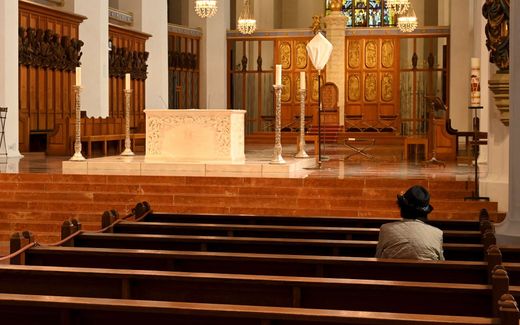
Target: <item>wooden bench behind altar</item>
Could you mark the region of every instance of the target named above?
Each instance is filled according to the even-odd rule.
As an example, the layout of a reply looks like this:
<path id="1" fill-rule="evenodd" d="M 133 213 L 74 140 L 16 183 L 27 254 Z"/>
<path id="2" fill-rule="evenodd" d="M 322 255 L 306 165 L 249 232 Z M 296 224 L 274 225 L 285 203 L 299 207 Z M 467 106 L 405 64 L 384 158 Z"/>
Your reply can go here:
<path id="1" fill-rule="evenodd" d="M 81 142 L 87 145 L 81 148 L 89 159 L 92 155 L 92 143 L 102 143 L 102 152 L 105 156 L 109 154 L 110 150 L 110 142 L 114 143 L 116 147 L 116 152 L 120 153 L 123 149 L 125 137 L 125 119 L 112 117 L 102 118 L 87 118 L 81 117 Z M 56 120 L 55 131 L 49 135 L 47 153 L 53 155 L 72 155 L 75 138 L 75 118 L 65 118 Z M 145 140 L 144 123 L 141 123 L 139 127 L 131 130 L 132 147 L 135 148 L 135 140 Z"/>

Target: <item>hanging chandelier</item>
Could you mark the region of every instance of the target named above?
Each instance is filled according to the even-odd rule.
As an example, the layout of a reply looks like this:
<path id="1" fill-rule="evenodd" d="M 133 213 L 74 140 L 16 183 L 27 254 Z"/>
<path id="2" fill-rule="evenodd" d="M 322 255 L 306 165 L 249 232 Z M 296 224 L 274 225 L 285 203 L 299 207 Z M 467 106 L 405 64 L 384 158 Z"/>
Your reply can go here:
<path id="1" fill-rule="evenodd" d="M 217 2 L 217 0 L 195 0 L 195 8 L 194 8 L 197 15 L 202 18 L 209 18 L 215 15 L 218 9 Z"/>
<path id="2" fill-rule="evenodd" d="M 395 13 L 399 15 L 400 15 L 406 12 L 410 6 L 410 1 L 408 0 L 385 0 L 387 9 L 391 10 Z"/>
<path id="3" fill-rule="evenodd" d="M 397 26 L 400 31 L 405 32 L 412 32 L 416 29 L 418 25 L 418 21 L 414 10 L 411 6 L 403 15 L 398 17 L 398 19 Z"/>
<path id="4" fill-rule="evenodd" d="M 244 0 L 244 4 L 240 15 L 237 24 L 237 28 L 240 33 L 248 35 L 253 33 L 256 29 L 256 20 L 251 13 L 249 2 L 249 0 Z"/>

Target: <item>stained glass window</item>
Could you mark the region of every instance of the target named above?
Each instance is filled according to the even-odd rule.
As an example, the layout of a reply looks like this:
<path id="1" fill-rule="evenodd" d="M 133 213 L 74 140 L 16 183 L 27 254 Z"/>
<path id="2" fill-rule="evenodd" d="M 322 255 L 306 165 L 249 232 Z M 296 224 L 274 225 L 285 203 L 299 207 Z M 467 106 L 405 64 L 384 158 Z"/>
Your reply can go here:
<path id="1" fill-rule="evenodd" d="M 347 28 L 356 27 L 379 27 L 396 26 L 396 18 L 394 13 L 386 8 L 385 4 L 385 0 L 343 0 L 342 13 L 347 17 L 346 26 Z M 330 14 L 330 4 L 331 0 L 326 0 L 326 15 Z"/>

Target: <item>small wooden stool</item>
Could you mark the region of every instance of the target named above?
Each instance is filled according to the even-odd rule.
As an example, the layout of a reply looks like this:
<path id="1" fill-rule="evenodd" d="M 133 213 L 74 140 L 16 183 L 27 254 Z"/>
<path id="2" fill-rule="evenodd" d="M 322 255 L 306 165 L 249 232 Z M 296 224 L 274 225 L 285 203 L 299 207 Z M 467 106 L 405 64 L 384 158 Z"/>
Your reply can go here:
<path id="1" fill-rule="evenodd" d="M 428 157 L 429 148 L 428 145 L 428 138 L 424 137 L 413 136 L 411 137 L 406 137 L 404 141 L 403 160 L 406 161 L 408 160 L 408 146 L 411 145 L 423 145 L 424 147 L 425 157 L 425 161 Z M 417 150 L 415 150 L 415 160 L 417 160 Z"/>

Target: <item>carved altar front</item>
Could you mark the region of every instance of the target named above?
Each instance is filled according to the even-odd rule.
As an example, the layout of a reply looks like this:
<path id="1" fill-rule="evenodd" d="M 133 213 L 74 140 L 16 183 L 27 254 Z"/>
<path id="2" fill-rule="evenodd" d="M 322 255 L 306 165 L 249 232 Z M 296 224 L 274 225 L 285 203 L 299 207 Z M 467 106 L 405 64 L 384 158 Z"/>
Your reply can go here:
<path id="1" fill-rule="evenodd" d="M 159 160 L 199 162 L 215 161 L 230 162 L 245 162 L 244 139 L 244 119 L 245 111 L 241 110 L 211 109 L 189 110 L 146 109 L 146 160 Z"/>

